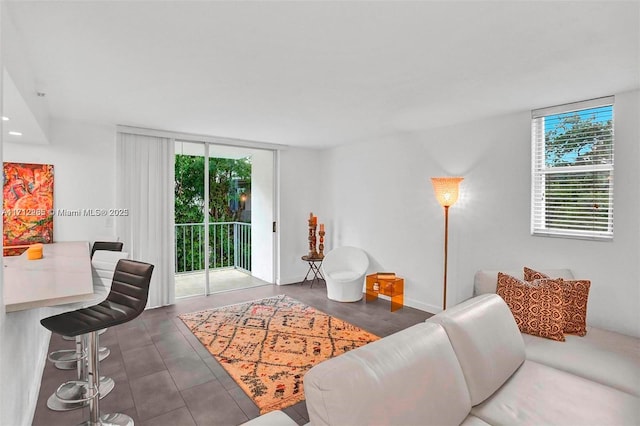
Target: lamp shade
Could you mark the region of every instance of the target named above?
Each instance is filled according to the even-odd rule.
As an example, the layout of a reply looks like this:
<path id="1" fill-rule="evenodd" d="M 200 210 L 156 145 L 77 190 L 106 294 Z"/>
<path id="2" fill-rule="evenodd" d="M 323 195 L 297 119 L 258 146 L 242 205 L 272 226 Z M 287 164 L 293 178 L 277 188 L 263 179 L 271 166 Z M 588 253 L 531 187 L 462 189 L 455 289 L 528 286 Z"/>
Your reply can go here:
<path id="1" fill-rule="evenodd" d="M 431 178 L 435 194 L 438 201 L 443 207 L 448 207 L 452 205 L 457 201 L 459 193 L 459 183 L 464 179 L 461 177 L 435 177 Z"/>

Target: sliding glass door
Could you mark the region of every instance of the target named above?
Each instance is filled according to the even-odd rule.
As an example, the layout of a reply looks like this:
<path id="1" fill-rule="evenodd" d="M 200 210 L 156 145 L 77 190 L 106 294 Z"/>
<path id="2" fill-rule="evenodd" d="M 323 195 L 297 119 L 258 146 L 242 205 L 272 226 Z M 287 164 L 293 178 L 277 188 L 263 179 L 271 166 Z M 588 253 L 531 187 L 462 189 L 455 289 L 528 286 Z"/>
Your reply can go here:
<path id="1" fill-rule="evenodd" d="M 175 227 L 176 237 L 176 297 L 182 297 L 206 294 L 273 283 L 273 235 L 272 230 L 273 210 L 273 152 L 198 142 L 176 141 Z M 257 267 L 257 274 L 253 274 L 254 262 Z"/>

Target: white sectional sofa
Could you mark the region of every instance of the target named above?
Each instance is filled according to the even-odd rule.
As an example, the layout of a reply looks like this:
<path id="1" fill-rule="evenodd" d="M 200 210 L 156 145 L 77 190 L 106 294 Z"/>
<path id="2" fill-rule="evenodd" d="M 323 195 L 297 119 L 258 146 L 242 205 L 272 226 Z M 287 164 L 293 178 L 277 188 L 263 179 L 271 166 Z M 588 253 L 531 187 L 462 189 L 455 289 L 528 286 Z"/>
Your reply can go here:
<path id="1" fill-rule="evenodd" d="M 640 339 L 614 332 L 587 325 L 587 334 L 582 337 L 565 333 L 566 342 L 558 342 L 547 339 L 526 334 L 522 334 L 526 350 L 526 358 L 585 378 L 606 385 L 640 397 Z M 474 281 L 474 295 L 496 293 L 497 270 L 483 270 L 476 273 Z M 574 278 L 572 271 L 568 269 L 540 270 L 548 276 L 568 279 Z M 522 270 L 516 271 L 501 271 L 518 278 L 522 278 Z"/>
<path id="2" fill-rule="evenodd" d="M 311 425 L 553 425 L 640 425 L 640 339 L 593 328 L 583 337 L 567 335 L 565 343 L 521 334 L 506 303 L 496 294 L 481 294 L 416 325 L 315 366 L 304 377 L 304 388 Z M 497 271 L 481 271 L 476 276 L 476 293 L 494 293 Z M 270 419 L 276 424 L 294 424 L 282 413 L 273 413 L 271 417 L 254 419 L 253 425 Z"/>

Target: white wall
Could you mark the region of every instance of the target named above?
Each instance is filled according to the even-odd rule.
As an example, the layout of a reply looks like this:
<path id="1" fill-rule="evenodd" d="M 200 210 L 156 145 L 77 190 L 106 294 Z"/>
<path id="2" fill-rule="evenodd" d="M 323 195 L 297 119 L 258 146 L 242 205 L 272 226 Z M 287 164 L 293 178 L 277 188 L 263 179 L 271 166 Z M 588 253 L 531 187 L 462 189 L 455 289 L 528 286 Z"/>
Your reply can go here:
<path id="1" fill-rule="evenodd" d="M 408 305 L 434 312 L 441 308 L 443 260 L 443 210 L 434 198 L 430 177 L 442 175 L 459 175 L 464 177 L 459 201 L 450 210 L 448 306 L 472 296 L 473 273 L 479 269 L 520 268 L 525 265 L 541 268 L 568 267 L 579 277 L 592 280 L 588 309 L 588 323 L 640 337 L 640 209 L 638 193 L 640 91 L 616 94 L 615 115 L 616 150 L 615 163 L 615 240 L 610 242 L 530 236 L 530 111 L 413 134 L 401 134 L 369 144 L 336 148 L 323 153 L 322 175 L 326 177 L 325 195 L 329 218 L 327 230 L 332 246 L 355 245 L 365 248 L 373 261 L 372 270 L 389 270 L 405 277 L 405 300 Z"/>
<path id="2" fill-rule="evenodd" d="M 280 152 L 280 163 L 278 180 L 280 201 L 277 242 L 280 255 L 277 274 L 277 284 L 289 284 L 299 282 L 303 279 L 308 267 L 306 263 L 301 260 L 301 256 L 308 254 L 308 219 L 310 211 L 317 215 L 320 223 L 328 223 L 328 209 L 321 198 L 323 183 L 327 177 L 320 174 L 320 151 L 304 149 L 290 148 Z M 331 244 L 331 239 L 327 237 L 326 241 Z"/>
<path id="3" fill-rule="evenodd" d="M 51 145 L 21 145 L 13 143 L 2 143 L 3 161 L 42 163 L 54 164 L 55 183 L 54 192 L 55 207 L 68 209 L 85 208 L 108 208 L 114 206 L 115 130 L 111 128 L 51 120 Z M 40 319 L 61 312 L 55 308 L 43 308 L 4 314 L 4 305 L 0 303 L 0 411 L 0 425 L 30 425 L 34 413 L 42 375 L 45 363 L 50 333 L 38 323 Z M 109 226 L 110 222 L 101 217 L 54 217 L 54 241 L 92 240 L 97 236 L 111 234 L 113 228 Z"/>
<path id="4" fill-rule="evenodd" d="M 51 141 L 49 145 L 34 145 L 4 142 L 4 161 L 32 163 L 45 163 L 54 165 L 54 206 L 56 210 L 63 209 L 73 210 L 80 209 L 107 209 L 115 207 L 115 129 L 110 126 L 99 126 L 52 119 L 50 129 Z M 54 241 L 93 240 L 99 236 L 112 235 L 114 231 L 113 219 L 108 217 L 73 217 L 55 216 L 54 221 Z"/>

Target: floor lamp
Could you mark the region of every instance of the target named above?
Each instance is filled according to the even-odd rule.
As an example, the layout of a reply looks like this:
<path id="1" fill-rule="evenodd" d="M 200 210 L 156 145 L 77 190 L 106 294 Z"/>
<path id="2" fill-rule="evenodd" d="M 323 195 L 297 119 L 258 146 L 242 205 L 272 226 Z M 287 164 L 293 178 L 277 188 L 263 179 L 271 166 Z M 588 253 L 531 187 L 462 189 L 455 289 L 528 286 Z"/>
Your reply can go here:
<path id="1" fill-rule="evenodd" d="M 460 177 L 434 177 L 436 178 L 431 178 L 436 197 L 439 203 L 444 207 L 445 217 L 444 250 L 444 268 L 443 301 L 443 310 L 446 310 L 447 292 L 447 284 L 448 230 L 448 213 L 449 207 L 453 205 L 458 199 L 459 187 L 459 183 L 464 179 Z"/>

